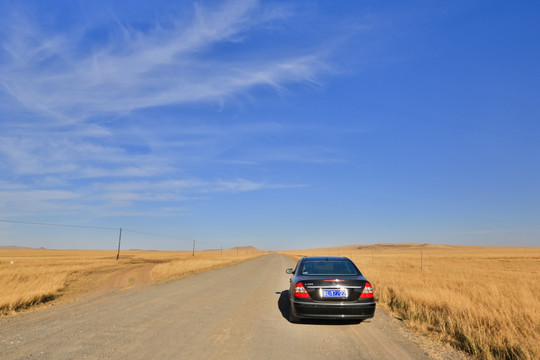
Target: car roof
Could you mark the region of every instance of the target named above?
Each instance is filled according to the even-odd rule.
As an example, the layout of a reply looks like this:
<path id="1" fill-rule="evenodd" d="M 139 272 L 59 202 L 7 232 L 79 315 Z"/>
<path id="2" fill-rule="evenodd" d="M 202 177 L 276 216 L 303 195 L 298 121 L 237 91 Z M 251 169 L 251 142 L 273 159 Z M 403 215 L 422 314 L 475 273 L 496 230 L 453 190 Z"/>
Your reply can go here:
<path id="1" fill-rule="evenodd" d="M 330 256 L 311 256 L 307 257 L 303 257 L 303 260 L 306 261 L 306 260 L 313 261 L 350 261 L 350 259 L 346 257 Z"/>

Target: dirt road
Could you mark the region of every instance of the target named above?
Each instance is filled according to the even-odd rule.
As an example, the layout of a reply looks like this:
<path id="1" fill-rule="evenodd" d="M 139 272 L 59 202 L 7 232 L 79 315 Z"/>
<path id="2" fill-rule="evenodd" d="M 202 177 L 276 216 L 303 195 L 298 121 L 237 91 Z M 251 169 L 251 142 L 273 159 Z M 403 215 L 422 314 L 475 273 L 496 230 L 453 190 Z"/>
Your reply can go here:
<path id="1" fill-rule="evenodd" d="M 404 335 L 403 330 L 381 311 L 377 311 L 374 319 L 370 323 L 350 324 L 329 324 L 321 323 L 293 324 L 286 321 L 287 309 L 285 298 L 280 292 L 288 289 L 289 277 L 283 270 L 294 265 L 293 261 L 283 256 L 274 254 L 258 258 L 239 264 L 171 282 L 111 293 L 65 305 L 25 314 L 0 319 L 0 359 L 189 359 L 355 359 L 430 359 L 428 355 Z"/>

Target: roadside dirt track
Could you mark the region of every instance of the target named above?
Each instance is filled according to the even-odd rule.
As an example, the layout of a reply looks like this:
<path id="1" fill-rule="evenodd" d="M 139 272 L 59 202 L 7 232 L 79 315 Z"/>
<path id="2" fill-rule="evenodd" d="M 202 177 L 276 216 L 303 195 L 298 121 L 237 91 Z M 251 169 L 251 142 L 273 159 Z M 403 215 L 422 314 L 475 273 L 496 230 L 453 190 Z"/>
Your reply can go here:
<path id="1" fill-rule="evenodd" d="M 205 359 L 381 359 L 430 359 L 427 353 L 412 341 L 399 326 L 382 311 L 377 309 L 375 319 L 360 324 L 322 323 L 291 324 L 286 320 L 288 308 L 283 291 L 288 290 L 289 278 L 283 271 L 295 263 L 284 256 L 273 254 L 250 260 L 246 262 L 167 283 L 114 292 L 87 299 L 34 312 L 0 319 L 0 359 Z M 439 352 L 435 358 L 455 358 Z"/>

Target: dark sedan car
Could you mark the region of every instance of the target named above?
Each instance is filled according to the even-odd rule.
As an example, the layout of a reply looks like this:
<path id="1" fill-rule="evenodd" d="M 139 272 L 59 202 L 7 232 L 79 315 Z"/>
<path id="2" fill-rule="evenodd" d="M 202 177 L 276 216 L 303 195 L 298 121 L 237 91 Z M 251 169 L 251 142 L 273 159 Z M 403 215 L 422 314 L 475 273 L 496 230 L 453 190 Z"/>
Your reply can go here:
<path id="1" fill-rule="evenodd" d="M 290 322 L 296 322 L 300 319 L 340 319 L 363 320 L 373 317 L 376 308 L 371 285 L 351 260 L 345 257 L 303 257 L 298 262 L 295 269 L 287 269 L 287 274 L 293 274 L 290 286 L 290 305 L 289 318 Z"/>

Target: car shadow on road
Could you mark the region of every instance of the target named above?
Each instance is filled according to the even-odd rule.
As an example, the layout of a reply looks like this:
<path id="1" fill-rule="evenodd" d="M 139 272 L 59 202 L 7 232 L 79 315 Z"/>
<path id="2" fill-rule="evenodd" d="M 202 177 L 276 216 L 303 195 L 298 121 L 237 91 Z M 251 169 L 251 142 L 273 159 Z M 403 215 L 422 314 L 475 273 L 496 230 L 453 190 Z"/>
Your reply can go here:
<path id="1" fill-rule="evenodd" d="M 336 319 L 322 320 L 306 319 L 302 319 L 302 320 L 294 324 L 307 325 L 354 325 L 358 324 L 362 322 L 362 320 L 342 320 Z M 289 321 L 290 303 L 289 298 L 290 290 L 283 290 L 280 294 L 278 301 L 278 307 L 281 314 L 283 318 Z M 275 293 L 279 295 L 279 292 Z"/>

